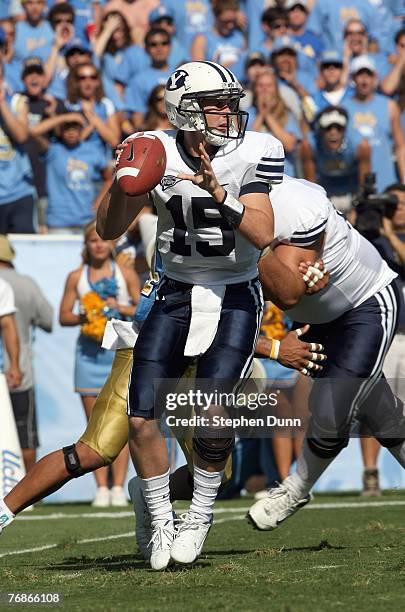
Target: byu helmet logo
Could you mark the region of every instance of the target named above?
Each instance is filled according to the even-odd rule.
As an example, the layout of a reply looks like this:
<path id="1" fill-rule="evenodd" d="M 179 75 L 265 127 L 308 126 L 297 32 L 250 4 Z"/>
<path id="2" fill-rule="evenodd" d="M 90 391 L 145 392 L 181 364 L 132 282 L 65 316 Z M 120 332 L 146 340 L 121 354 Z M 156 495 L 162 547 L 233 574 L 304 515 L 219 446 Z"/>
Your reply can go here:
<path id="1" fill-rule="evenodd" d="M 167 89 L 171 91 L 176 90 L 184 86 L 186 78 L 189 76 L 187 72 L 183 70 L 176 70 L 171 76 L 168 81 L 166 87 Z"/>

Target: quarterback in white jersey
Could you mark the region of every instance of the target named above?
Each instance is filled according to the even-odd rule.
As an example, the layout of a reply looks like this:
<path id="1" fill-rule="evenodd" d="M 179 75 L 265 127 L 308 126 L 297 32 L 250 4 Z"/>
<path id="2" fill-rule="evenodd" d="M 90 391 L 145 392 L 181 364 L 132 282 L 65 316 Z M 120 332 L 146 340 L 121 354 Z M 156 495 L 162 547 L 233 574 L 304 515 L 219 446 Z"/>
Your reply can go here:
<path id="1" fill-rule="evenodd" d="M 178 281 L 195 284 L 227 284 L 247 281 L 257 276 L 257 262 L 260 256 L 260 250 L 240 232 L 235 232 L 221 215 L 216 202 L 208 193 L 204 195 L 200 187 L 187 180 L 177 178 L 180 172 L 187 173 L 199 170 L 201 159 L 191 157 L 184 148 L 184 132 L 160 132 L 153 132 L 164 144 L 168 160 L 165 174 L 160 183 L 151 193 L 158 215 L 157 244 L 167 276 Z M 226 188 L 227 193 L 236 198 L 251 193 L 268 193 L 269 185 L 281 181 L 284 161 L 282 144 L 271 135 L 247 131 L 242 142 L 230 141 L 218 149 L 210 164 L 220 185 Z"/>
<path id="2" fill-rule="evenodd" d="M 164 408 L 164 399 L 157 394 L 161 388 L 158 380 L 177 379 L 183 375 L 192 358 L 197 358 L 196 375 L 206 393 L 217 391 L 229 393 L 249 375 L 262 315 L 263 301 L 257 266 L 261 251 L 270 244 L 273 233 L 273 216 L 269 196 L 271 185 L 282 181 L 284 156 L 282 144 L 270 135 L 245 133 L 247 113 L 238 109 L 243 90 L 236 78 L 228 69 L 212 62 L 201 61 L 181 65 L 168 79 L 165 93 L 166 115 L 179 132 L 153 132 L 148 135 L 162 139 L 167 155 L 167 169 L 161 183 L 150 193 L 158 213 L 157 246 L 166 273 L 159 285 L 156 300 L 137 338 L 128 395 L 128 407 L 131 453 L 151 520 L 152 532 L 150 564 L 155 569 L 164 569 L 171 559 L 179 563 L 192 563 L 200 553 L 212 522 L 213 507 L 225 465 L 233 446 L 233 427 L 212 428 L 210 419 L 201 420 L 193 438 L 194 489 L 191 507 L 175 533 L 169 491 L 169 465 L 165 441 L 155 422 Z M 115 238 L 125 230 L 145 203 L 145 198 L 131 198 L 122 193 L 116 181 L 98 209 L 98 230 L 104 238 Z M 210 407 L 224 415 L 225 407 Z"/>
<path id="3" fill-rule="evenodd" d="M 270 490 L 267 497 L 253 505 L 247 517 L 257 528 L 265 530 L 273 529 L 311 500 L 310 490 L 322 473 L 347 444 L 354 419 L 364 422 L 372 433 L 394 456 L 405 468 L 405 420 L 402 401 L 394 396 L 383 374 L 383 363 L 396 329 L 400 302 L 400 297 L 395 282 L 396 275 L 382 259 L 374 247 L 351 226 L 333 207 L 323 189 L 309 182 L 284 176 L 283 184 L 274 187 L 271 193 L 275 230 L 270 252 L 263 257 L 259 268 L 263 286 L 295 321 L 308 321 L 312 325 L 305 339 L 322 343 L 329 358 L 322 372 L 317 372 L 310 396 L 311 417 L 306 439 L 298 459 L 296 472 L 284 480 L 280 486 Z M 302 281 L 294 269 L 294 262 L 298 260 L 310 261 L 322 257 L 330 273 L 329 284 L 308 302 L 301 285 Z M 309 361 L 304 373 L 313 366 Z"/>

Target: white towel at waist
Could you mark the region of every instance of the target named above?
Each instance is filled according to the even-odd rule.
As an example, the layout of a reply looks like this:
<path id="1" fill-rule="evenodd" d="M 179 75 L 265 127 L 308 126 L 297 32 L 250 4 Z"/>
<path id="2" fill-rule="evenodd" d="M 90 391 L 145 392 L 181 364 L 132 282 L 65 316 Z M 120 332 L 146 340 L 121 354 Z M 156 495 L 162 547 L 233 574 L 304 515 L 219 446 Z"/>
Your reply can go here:
<path id="1" fill-rule="evenodd" d="M 215 337 L 220 319 L 223 300 L 226 289 L 226 285 L 194 285 L 191 292 L 191 318 L 189 331 L 184 351 L 184 356 L 198 356 L 206 352 L 211 345 Z"/>
<path id="2" fill-rule="evenodd" d="M 127 348 L 133 348 L 137 339 L 139 331 L 138 324 L 136 321 L 131 322 L 114 319 L 110 319 L 107 323 L 104 333 L 102 344 L 102 348 L 109 350 L 117 350 Z"/>

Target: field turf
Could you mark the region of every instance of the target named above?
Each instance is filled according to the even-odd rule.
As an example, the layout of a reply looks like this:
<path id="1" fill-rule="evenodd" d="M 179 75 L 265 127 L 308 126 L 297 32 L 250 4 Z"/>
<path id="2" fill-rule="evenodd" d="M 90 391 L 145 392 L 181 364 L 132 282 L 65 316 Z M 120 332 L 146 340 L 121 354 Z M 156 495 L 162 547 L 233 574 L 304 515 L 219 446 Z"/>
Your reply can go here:
<path id="1" fill-rule="evenodd" d="M 24 514 L 2 533 L 0 541 L 0 609 L 41 610 L 56 607 L 52 605 L 6 604 L 7 593 L 60 593 L 63 599 L 59 609 L 89 611 L 145 611 L 206 611 L 213 610 L 238 611 L 265 610 L 291 612 L 322 612 L 338 610 L 348 612 L 405 610 L 405 492 L 393 492 L 375 500 L 364 500 L 354 495 L 317 496 L 312 503 L 274 532 L 257 532 L 243 518 L 251 502 L 248 498 L 216 504 L 216 522 L 209 535 L 203 555 L 193 567 L 188 569 L 171 569 L 161 573 L 152 572 L 145 564 L 134 545 L 132 512 L 110 509 L 104 511 L 91 509 L 88 505 L 40 505 L 32 512 Z"/>

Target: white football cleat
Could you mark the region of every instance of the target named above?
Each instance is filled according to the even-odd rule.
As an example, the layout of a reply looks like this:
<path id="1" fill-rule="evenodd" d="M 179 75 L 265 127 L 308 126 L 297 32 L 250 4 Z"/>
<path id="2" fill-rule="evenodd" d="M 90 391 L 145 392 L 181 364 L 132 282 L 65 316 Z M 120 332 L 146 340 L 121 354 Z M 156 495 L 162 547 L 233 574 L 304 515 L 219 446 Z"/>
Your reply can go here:
<path id="1" fill-rule="evenodd" d="M 161 570 L 166 569 L 170 561 L 171 557 L 170 551 L 176 533 L 173 519 L 161 519 L 153 522 L 151 528 L 152 530 L 152 534 L 150 542 L 148 546 L 150 549 L 150 564 L 152 569 L 157 570 Z"/>
<path id="2" fill-rule="evenodd" d="M 314 497 L 310 494 L 303 498 L 298 497 L 295 490 L 290 483 L 290 477 L 287 477 L 282 484 L 275 488 L 269 489 L 267 497 L 256 502 L 249 510 L 247 516 L 248 520 L 259 530 L 273 530 L 280 526 L 284 521 L 290 517 L 309 502 Z"/>
<path id="3" fill-rule="evenodd" d="M 202 552 L 203 546 L 213 522 L 212 516 L 208 522 L 203 516 L 190 511 L 180 516 L 176 536 L 170 551 L 171 557 L 175 562 L 182 564 L 190 564 L 194 562 Z"/>
<path id="4" fill-rule="evenodd" d="M 96 508 L 104 508 L 110 506 L 110 492 L 108 488 L 109 487 L 101 486 L 97 488 L 95 496 L 93 501 L 91 505 Z"/>
<path id="5" fill-rule="evenodd" d="M 128 490 L 131 501 L 132 501 L 135 514 L 135 531 L 136 541 L 141 553 L 146 560 L 149 560 L 151 555 L 151 547 L 148 547 L 152 537 L 152 531 L 150 515 L 145 502 L 138 477 L 133 477 L 128 483 Z"/>

